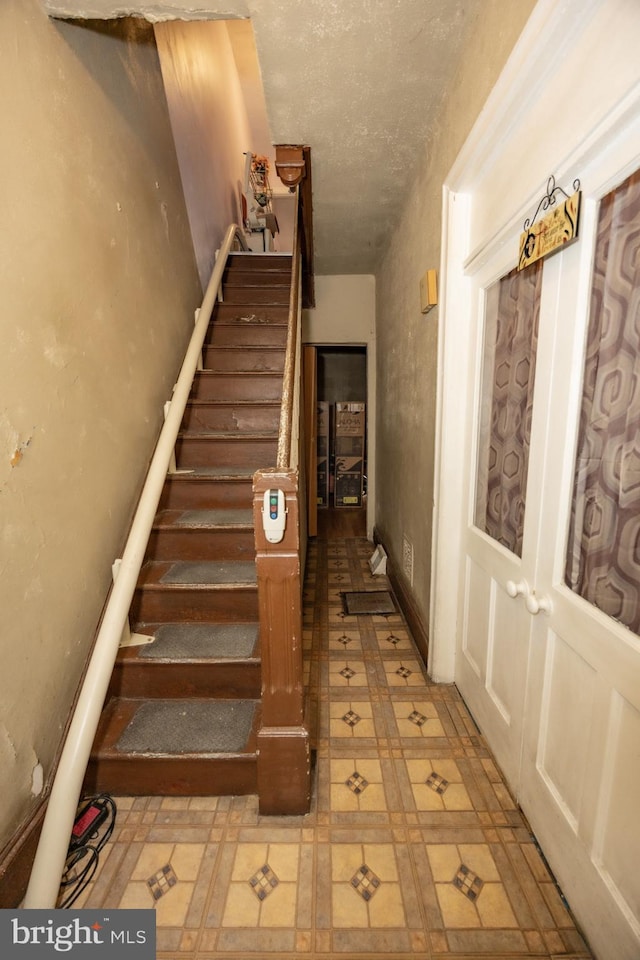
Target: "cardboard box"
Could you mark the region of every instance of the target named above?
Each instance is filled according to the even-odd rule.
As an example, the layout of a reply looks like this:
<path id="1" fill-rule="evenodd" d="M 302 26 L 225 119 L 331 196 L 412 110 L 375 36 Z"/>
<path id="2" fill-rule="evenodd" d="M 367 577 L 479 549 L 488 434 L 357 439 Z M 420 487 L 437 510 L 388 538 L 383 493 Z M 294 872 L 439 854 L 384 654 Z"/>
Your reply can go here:
<path id="1" fill-rule="evenodd" d="M 334 493 L 334 503 L 336 507 L 346 507 L 361 506 L 363 498 L 363 488 L 366 418 L 366 407 L 364 403 L 336 403 L 334 449 L 335 470 Z"/>
<path id="2" fill-rule="evenodd" d="M 324 401 L 317 404 L 317 503 L 318 507 L 329 507 L 329 438 L 330 404 Z"/>
<path id="3" fill-rule="evenodd" d="M 330 403 L 323 401 L 319 401 L 317 404 L 317 437 L 329 437 L 330 408 Z"/>
<path id="4" fill-rule="evenodd" d="M 334 496 L 336 507 L 353 507 L 362 505 L 363 487 L 363 479 L 362 468 L 358 471 L 354 472 L 338 472 L 336 469 Z"/>
<path id="5" fill-rule="evenodd" d="M 336 460 L 343 457 L 358 457 L 362 459 L 364 455 L 364 436 L 336 436 L 334 444 L 334 453 Z"/>
<path id="6" fill-rule="evenodd" d="M 340 402 L 336 404 L 336 414 L 335 433 L 336 437 L 343 436 L 365 436 L 366 424 L 365 413 L 366 415 L 366 406 L 364 403 L 348 402 Z"/>

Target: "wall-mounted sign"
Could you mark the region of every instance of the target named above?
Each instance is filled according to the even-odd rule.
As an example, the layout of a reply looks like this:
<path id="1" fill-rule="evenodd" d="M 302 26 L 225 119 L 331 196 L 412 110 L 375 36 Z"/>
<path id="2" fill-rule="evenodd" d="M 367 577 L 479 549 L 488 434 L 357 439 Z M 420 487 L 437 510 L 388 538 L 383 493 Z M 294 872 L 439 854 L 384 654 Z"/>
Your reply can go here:
<path id="1" fill-rule="evenodd" d="M 555 181 L 550 177 L 547 194 L 540 203 L 537 211 L 553 206 L 553 209 L 537 222 L 534 215 L 533 222 L 525 221 L 524 230 L 520 237 L 518 264 L 518 271 L 577 239 L 578 233 L 581 193 L 578 189 L 570 197 L 565 194 L 566 199 L 557 205 L 554 194 L 562 189 L 555 186 Z M 573 184 L 579 186 L 579 180 Z M 548 189 L 553 183 L 553 189 Z"/>

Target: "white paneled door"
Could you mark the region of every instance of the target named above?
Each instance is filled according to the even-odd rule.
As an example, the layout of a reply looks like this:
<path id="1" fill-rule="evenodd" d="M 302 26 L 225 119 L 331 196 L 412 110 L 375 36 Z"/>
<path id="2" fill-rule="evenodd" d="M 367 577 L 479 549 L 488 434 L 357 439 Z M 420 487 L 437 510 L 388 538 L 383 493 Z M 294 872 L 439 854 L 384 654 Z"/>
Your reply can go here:
<path id="1" fill-rule="evenodd" d="M 579 241 L 517 274 L 517 230 L 466 264 L 471 291 L 469 312 L 473 387 L 468 396 L 464 493 L 467 516 L 461 551 L 456 682 L 503 769 L 593 947 L 602 960 L 636 960 L 640 955 L 640 448 L 640 175 L 640 121 L 636 114 L 612 140 L 591 155 L 582 171 L 583 207 Z"/>

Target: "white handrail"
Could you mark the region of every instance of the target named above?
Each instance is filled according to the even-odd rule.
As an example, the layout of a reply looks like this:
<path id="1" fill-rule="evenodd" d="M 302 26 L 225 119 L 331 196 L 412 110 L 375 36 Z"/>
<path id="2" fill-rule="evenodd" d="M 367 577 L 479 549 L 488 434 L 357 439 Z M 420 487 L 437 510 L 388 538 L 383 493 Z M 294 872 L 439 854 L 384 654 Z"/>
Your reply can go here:
<path id="1" fill-rule="evenodd" d="M 243 232 L 235 223 L 228 228 L 207 288 L 158 441 L 131 528 L 118 573 L 109 598 L 56 772 L 24 903 L 24 908 L 51 908 L 55 907 L 84 776 L 122 635 L 160 498 L 220 285 L 228 255 L 236 238 L 247 249 Z"/>

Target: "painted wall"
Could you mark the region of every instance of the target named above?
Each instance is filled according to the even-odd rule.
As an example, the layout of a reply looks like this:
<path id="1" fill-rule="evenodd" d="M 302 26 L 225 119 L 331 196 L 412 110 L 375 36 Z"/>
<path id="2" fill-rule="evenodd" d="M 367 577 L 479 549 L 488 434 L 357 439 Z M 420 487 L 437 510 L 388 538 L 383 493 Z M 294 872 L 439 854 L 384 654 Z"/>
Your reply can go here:
<path id="1" fill-rule="evenodd" d="M 215 251 L 220 245 L 229 222 L 242 223 L 240 200 L 244 168 L 244 151 L 252 149 L 249 122 L 229 34 L 233 24 L 220 21 L 197 22 L 168 21 L 156 24 L 155 32 L 198 266 L 202 286 L 206 287 L 213 266 Z"/>
<path id="2" fill-rule="evenodd" d="M 35 805 L 41 771 L 47 779 L 110 584 L 112 560 L 120 556 L 133 509 L 192 326 L 200 289 L 153 32 L 142 21 L 122 20 L 113 25 L 50 22 L 37 0 L 4 0 L 0 6 L 0 86 L 11 93 L 0 106 L 4 134 L 0 162 L 0 288 L 2 292 L 0 370 L 0 608 L 2 612 L 0 698 L 0 849 Z"/>
<path id="3" fill-rule="evenodd" d="M 367 376 L 368 398 L 367 420 L 368 460 L 370 464 L 376 463 L 376 423 L 377 385 L 375 300 L 376 292 L 376 282 L 374 277 L 369 275 L 345 275 L 341 276 L 316 276 L 315 281 L 315 309 L 302 311 L 302 343 L 331 345 L 348 344 L 367 346 Z M 368 480 L 367 524 L 370 537 L 373 532 L 375 498 L 375 471 L 371 471 Z"/>
<path id="4" fill-rule="evenodd" d="M 260 73 L 250 21 L 184 21 L 174 20 L 155 24 L 155 32 L 201 282 L 206 288 L 213 266 L 215 251 L 220 245 L 227 227 L 232 222 L 242 223 L 241 197 L 244 177 L 245 151 L 265 155 L 273 161 L 274 153 L 268 128 Z M 291 250 L 292 221 L 290 198 L 277 178 L 272 161 L 270 181 L 283 195 L 273 207 L 282 224 L 282 236 L 276 236 L 275 249 Z"/>
<path id="5" fill-rule="evenodd" d="M 461 69 L 443 104 L 439 118 L 427 145 L 410 195 L 376 277 L 377 304 L 378 380 L 376 486 L 375 523 L 399 576 L 405 579 L 402 569 L 403 535 L 413 546 L 413 586 L 406 584 L 426 626 L 429 618 L 436 411 L 437 342 L 437 307 L 425 316 L 420 311 L 419 279 L 426 269 L 440 266 L 442 185 L 449 170 L 535 4 L 534 0 L 486 0 L 479 13 L 468 21 Z"/>

